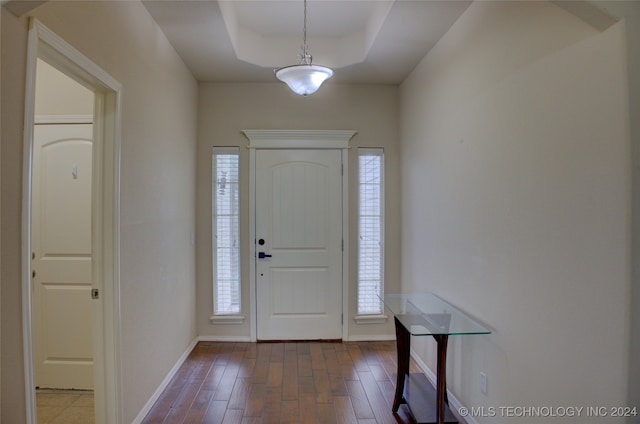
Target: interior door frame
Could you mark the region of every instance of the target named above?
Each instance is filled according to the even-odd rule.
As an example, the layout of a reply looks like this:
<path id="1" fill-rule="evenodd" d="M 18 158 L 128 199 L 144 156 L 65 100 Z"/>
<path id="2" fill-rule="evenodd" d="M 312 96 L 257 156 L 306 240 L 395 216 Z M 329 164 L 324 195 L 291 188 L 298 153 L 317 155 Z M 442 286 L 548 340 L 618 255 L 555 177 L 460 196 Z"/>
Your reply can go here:
<path id="1" fill-rule="evenodd" d="M 348 200 L 348 158 L 349 142 L 357 133 L 353 130 L 242 130 L 243 134 L 249 139 L 250 166 L 249 193 L 249 234 L 250 308 L 251 317 L 250 324 L 250 341 L 257 341 L 257 326 L 256 265 L 255 261 L 256 253 L 256 226 L 255 219 L 256 195 L 255 190 L 256 150 L 273 149 L 285 149 L 289 150 L 302 149 L 311 149 L 315 150 L 324 149 L 341 150 L 342 158 L 342 237 L 344 242 L 342 254 L 342 340 L 348 340 L 348 322 L 343 318 L 348 316 L 349 239 Z"/>
<path id="2" fill-rule="evenodd" d="M 93 265 L 92 270 L 93 287 L 100 290 L 100 299 L 94 300 L 93 315 L 94 347 L 94 386 L 96 424 L 119 424 L 123 422 L 121 397 L 119 269 L 120 163 L 121 85 L 81 53 L 33 17 L 29 23 L 25 101 L 23 154 L 22 253 L 22 315 L 26 412 L 27 424 L 36 424 L 37 419 L 32 338 L 31 200 L 33 137 L 35 118 L 35 94 L 37 59 L 41 59 L 95 93 L 93 121 L 92 238 Z"/>

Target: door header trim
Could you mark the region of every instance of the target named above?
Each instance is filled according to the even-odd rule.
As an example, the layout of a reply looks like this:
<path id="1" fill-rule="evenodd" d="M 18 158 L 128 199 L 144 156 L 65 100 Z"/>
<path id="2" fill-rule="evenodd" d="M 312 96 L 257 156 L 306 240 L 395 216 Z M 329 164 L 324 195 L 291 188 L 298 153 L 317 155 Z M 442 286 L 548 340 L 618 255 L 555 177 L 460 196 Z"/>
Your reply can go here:
<path id="1" fill-rule="evenodd" d="M 248 138 L 250 143 L 248 147 L 252 149 L 260 148 L 265 149 L 291 148 L 296 149 L 306 148 L 313 149 L 344 149 L 349 148 L 349 142 L 358 132 L 354 130 L 254 130 L 248 129 L 241 132 Z"/>

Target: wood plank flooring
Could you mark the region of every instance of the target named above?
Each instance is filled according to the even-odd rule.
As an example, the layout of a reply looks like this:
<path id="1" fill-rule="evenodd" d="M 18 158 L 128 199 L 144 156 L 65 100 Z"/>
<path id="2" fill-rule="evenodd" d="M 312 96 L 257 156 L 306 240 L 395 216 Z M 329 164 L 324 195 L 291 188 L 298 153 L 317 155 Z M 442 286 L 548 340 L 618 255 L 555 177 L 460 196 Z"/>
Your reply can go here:
<path id="1" fill-rule="evenodd" d="M 279 423 L 302 424 L 368 424 L 411 423 L 412 419 L 403 405 L 397 415 L 391 412 L 395 385 L 396 355 L 395 342 L 311 342 L 243 343 L 199 342 L 144 420 L 145 424 L 203 423 L 212 424 L 262 424 Z M 412 367 L 419 373 L 417 366 L 412 362 Z"/>

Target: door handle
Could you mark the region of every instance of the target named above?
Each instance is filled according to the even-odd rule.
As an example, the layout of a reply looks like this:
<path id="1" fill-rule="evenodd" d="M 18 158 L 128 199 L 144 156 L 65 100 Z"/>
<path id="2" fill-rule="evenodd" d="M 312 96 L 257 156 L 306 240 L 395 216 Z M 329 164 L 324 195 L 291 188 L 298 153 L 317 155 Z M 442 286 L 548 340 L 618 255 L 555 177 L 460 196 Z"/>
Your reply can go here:
<path id="1" fill-rule="evenodd" d="M 264 252 L 259 252 L 258 254 L 258 258 L 261 259 L 267 258 L 271 258 L 272 256 L 271 254 L 267 254 Z"/>

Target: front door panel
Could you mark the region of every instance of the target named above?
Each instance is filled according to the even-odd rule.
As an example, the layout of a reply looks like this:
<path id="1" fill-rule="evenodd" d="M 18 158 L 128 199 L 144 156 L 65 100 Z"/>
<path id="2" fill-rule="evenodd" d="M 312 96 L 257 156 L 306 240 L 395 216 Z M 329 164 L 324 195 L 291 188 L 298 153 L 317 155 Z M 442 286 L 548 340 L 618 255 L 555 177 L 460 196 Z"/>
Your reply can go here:
<path id="1" fill-rule="evenodd" d="M 256 155 L 256 252 L 263 252 L 263 258 L 256 257 L 257 319 L 258 339 L 267 340 L 334 339 L 342 337 L 342 179 L 341 171 L 342 155 L 341 150 L 257 150 Z"/>

